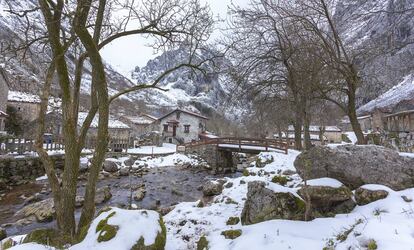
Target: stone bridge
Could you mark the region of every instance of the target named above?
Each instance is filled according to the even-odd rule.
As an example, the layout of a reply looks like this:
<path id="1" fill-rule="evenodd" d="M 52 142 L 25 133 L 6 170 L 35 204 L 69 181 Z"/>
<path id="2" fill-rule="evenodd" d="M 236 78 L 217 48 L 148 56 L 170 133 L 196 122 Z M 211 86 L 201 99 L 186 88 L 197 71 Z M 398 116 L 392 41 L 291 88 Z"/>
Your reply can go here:
<path id="1" fill-rule="evenodd" d="M 261 152 L 268 152 L 270 151 L 288 154 L 288 144 L 282 141 L 271 139 L 233 138 L 235 137 L 225 137 L 223 138 L 212 138 L 184 144 L 176 148 L 180 152 L 184 152 L 188 154 L 195 154 L 206 160 L 216 173 L 234 172 L 237 164 L 236 160 L 233 156 L 237 153 L 258 154 Z"/>

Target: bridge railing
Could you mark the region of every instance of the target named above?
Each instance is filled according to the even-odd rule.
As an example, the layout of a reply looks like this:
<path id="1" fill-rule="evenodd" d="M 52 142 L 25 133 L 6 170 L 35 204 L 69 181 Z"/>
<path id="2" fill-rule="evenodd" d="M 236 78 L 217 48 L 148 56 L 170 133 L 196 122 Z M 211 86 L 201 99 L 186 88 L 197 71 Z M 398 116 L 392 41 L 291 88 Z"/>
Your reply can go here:
<path id="1" fill-rule="evenodd" d="M 222 144 L 237 145 L 241 152 L 243 146 L 249 146 L 264 147 L 266 152 L 271 148 L 282 150 L 286 155 L 288 152 L 288 148 L 289 146 L 287 142 L 282 141 L 275 139 L 266 139 L 248 138 L 226 137 L 221 137 L 219 138 L 214 138 L 204 139 L 199 141 L 195 141 L 183 144 L 182 146 L 189 148 L 204 145 L 210 145 L 214 144 L 217 145 Z"/>

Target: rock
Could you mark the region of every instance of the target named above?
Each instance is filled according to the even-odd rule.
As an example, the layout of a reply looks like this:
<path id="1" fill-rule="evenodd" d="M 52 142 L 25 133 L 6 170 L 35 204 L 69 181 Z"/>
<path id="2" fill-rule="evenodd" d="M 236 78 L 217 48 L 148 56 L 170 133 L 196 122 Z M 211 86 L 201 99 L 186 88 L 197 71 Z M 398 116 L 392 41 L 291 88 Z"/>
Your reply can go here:
<path id="1" fill-rule="evenodd" d="M 28 234 L 25 238 L 24 237 L 23 243 L 28 243 L 32 242 L 40 244 L 45 245 L 56 247 L 62 250 L 64 245 L 70 242 L 70 239 L 65 237 L 55 229 L 48 229 L 42 228 L 40 229 L 36 229 Z"/>
<path id="2" fill-rule="evenodd" d="M 246 184 L 246 181 L 244 180 L 240 180 L 240 184 Z"/>
<path id="3" fill-rule="evenodd" d="M 229 188 L 233 187 L 233 182 L 227 182 L 224 186 L 225 188 Z"/>
<path id="4" fill-rule="evenodd" d="M 330 177 L 340 181 L 353 190 L 365 184 L 375 183 L 385 185 L 395 190 L 407 189 L 414 186 L 414 159 L 412 158 L 401 156 L 395 151 L 383 147 L 372 145 L 356 146 L 358 145 L 342 145 L 334 148 L 317 146 L 300 154 L 295 160 L 294 164 L 300 176 L 310 179 L 325 177 Z"/>
<path id="5" fill-rule="evenodd" d="M 371 190 L 361 187 L 355 190 L 355 199 L 357 204 L 361 206 L 364 205 L 368 204 L 375 201 L 386 198 L 388 196 L 388 192 L 384 190 Z"/>
<path id="6" fill-rule="evenodd" d="M 104 163 L 103 167 L 104 171 L 111 173 L 117 172 L 118 170 L 118 166 L 116 162 L 109 160 L 105 160 Z"/>
<path id="7" fill-rule="evenodd" d="M 112 196 L 111 191 L 109 186 L 104 186 L 106 187 L 101 188 L 96 191 L 95 202 L 95 204 L 100 204 L 105 202 L 109 200 Z"/>
<path id="8" fill-rule="evenodd" d="M 0 241 L 1 241 L 6 238 L 7 238 L 7 234 L 6 230 L 0 227 Z"/>
<path id="9" fill-rule="evenodd" d="M 84 197 L 80 196 L 76 196 L 75 199 L 75 207 L 78 208 L 83 206 L 84 201 Z"/>
<path id="10" fill-rule="evenodd" d="M 80 173 L 84 173 L 88 171 L 89 167 L 89 162 L 87 161 L 82 161 L 81 159 L 80 163 L 79 168 Z"/>
<path id="11" fill-rule="evenodd" d="M 312 210 L 314 217 L 323 217 L 332 216 L 339 213 L 349 213 L 355 207 L 355 203 L 352 199 L 352 193 L 350 189 L 343 185 L 339 187 L 321 186 L 312 186 L 302 187 L 299 191 L 298 189 L 298 194 L 306 201 L 306 190 L 308 194 L 311 201 Z"/>
<path id="12" fill-rule="evenodd" d="M 412 199 L 407 197 L 408 196 L 402 195 L 401 197 L 405 202 L 409 203 L 413 201 Z"/>
<path id="13" fill-rule="evenodd" d="M 227 239 L 235 239 L 242 235 L 242 230 L 238 229 L 239 230 L 227 230 L 222 232 L 221 235 L 222 235 Z"/>
<path id="14" fill-rule="evenodd" d="M 239 223 L 240 222 L 240 218 L 238 217 L 231 217 L 227 220 L 226 225 L 235 225 Z"/>
<path id="15" fill-rule="evenodd" d="M 26 218 L 32 216 L 34 216 L 38 222 L 48 222 L 52 221 L 55 214 L 54 203 L 52 198 L 50 198 L 45 200 L 28 205 L 16 212 L 15 216 L 18 217 L 22 217 Z"/>
<path id="16" fill-rule="evenodd" d="M 135 161 L 132 157 L 129 158 L 124 161 L 124 164 L 129 167 L 133 165 L 134 165 Z"/>
<path id="17" fill-rule="evenodd" d="M 256 167 L 258 168 L 262 168 L 266 166 L 266 165 L 271 163 L 275 160 L 274 159 L 272 155 L 267 155 L 263 157 L 259 157 L 257 158 L 255 164 L 256 162 Z"/>
<path id="18" fill-rule="evenodd" d="M 142 188 L 140 188 L 136 191 L 135 191 L 134 195 L 134 199 L 135 201 L 139 201 L 143 200 L 146 194 L 146 190 L 145 189 L 141 187 Z"/>
<path id="19" fill-rule="evenodd" d="M 296 171 L 292 170 L 284 170 L 282 173 L 282 175 L 286 175 L 290 176 L 291 175 L 296 174 Z"/>
<path id="20" fill-rule="evenodd" d="M 305 203 L 300 198 L 289 192 L 275 192 L 265 187 L 265 183 L 258 181 L 248 182 L 247 198 L 241 216 L 241 221 L 243 225 L 253 224 L 268 220 L 276 219 L 299 220 L 304 219 Z"/>
<path id="21" fill-rule="evenodd" d="M 223 184 L 222 182 L 214 181 L 207 181 L 203 186 L 202 191 L 204 196 L 212 196 L 221 194 L 221 193 L 223 189 Z"/>
<path id="22" fill-rule="evenodd" d="M 201 236 L 199 240 L 197 242 L 197 248 L 195 249 L 200 250 L 207 250 L 209 249 L 208 244 L 209 246 L 209 243 L 206 237 L 205 236 Z"/>
<path id="23" fill-rule="evenodd" d="M 123 167 L 125 168 L 121 168 L 119 172 L 119 175 L 122 176 L 128 176 L 129 174 L 129 168 L 127 167 Z"/>
<path id="24" fill-rule="evenodd" d="M 32 203 L 41 201 L 41 197 L 40 194 L 37 193 L 33 195 L 26 198 L 24 202 L 26 204 L 24 205 L 30 204 Z"/>

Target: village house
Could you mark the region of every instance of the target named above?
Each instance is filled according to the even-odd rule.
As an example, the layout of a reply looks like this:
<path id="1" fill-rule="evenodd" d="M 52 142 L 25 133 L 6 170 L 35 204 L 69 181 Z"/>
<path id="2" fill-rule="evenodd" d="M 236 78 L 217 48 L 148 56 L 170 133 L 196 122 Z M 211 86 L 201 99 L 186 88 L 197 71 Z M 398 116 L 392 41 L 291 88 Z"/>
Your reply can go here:
<path id="1" fill-rule="evenodd" d="M 0 68 L 0 133 L 5 133 L 5 123 L 7 116 L 6 110 L 7 106 L 7 101 L 9 89 L 8 81 L 4 72 L 2 68 Z"/>
<path id="2" fill-rule="evenodd" d="M 382 144 L 390 144 L 395 146 L 404 151 L 414 151 L 414 75 L 409 75 L 400 83 L 374 100 L 360 107 L 357 111 L 358 115 L 371 116 L 371 125 L 372 131 L 378 133 L 382 137 L 378 141 Z"/>
<path id="3" fill-rule="evenodd" d="M 313 125 L 309 126 L 309 131 L 312 143 L 316 145 L 322 144 L 320 137 L 321 134 L 324 141 L 324 142 L 333 143 L 340 143 L 342 140 L 342 130 L 336 126 L 324 126 Z M 294 135 L 295 131 L 293 125 L 289 125 L 288 130 L 288 137 L 289 139 L 294 138 Z M 303 138 L 303 127 L 302 129 L 302 140 Z"/>
<path id="4" fill-rule="evenodd" d="M 131 128 L 131 137 L 136 138 L 138 138 L 154 130 L 158 130 L 158 128 L 155 124 L 157 120 L 157 118 L 146 113 L 135 116 L 122 116 L 118 119 L 120 120 L 126 124 Z"/>
<path id="5" fill-rule="evenodd" d="M 15 109 L 21 116 L 24 122 L 31 122 L 35 120 L 39 117 L 40 109 L 40 105 L 41 101 L 39 96 L 32 94 L 23 92 L 15 91 L 9 91 L 8 94 L 7 102 L 7 106 L 9 106 Z"/>
<path id="6" fill-rule="evenodd" d="M 165 141 L 170 143 L 179 144 L 185 143 L 193 141 L 199 140 L 201 134 L 203 134 L 206 130 L 206 122 L 208 118 L 199 114 L 192 112 L 180 109 L 176 109 L 159 118 L 156 123 Z"/>

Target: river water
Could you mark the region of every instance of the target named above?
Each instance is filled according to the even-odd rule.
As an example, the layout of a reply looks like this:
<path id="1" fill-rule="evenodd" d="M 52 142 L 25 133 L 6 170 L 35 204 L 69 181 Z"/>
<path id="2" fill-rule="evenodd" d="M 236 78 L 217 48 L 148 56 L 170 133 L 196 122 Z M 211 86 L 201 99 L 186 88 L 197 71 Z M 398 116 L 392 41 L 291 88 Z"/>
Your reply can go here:
<path id="1" fill-rule="evenodd" d="M 196 201 L 202 197 L 202 192 L 197 188 L 207 180 L 220 178 L 225 176 L 234 177 L 241 175 L 239 173 L 224 175 L 210 175 L 207 170 L 196 168 L 187 168 L 172 166 L 173 167 L 152 168 L 145 174 L 141 177 L 132 175 L 121 177 L 108 177 L 99 181 L 98 188 L 109 186 L 113 197 L 105 203 L 97 205 L 97 211 L 104 206 L 111 206 L 124 207 L 130 205 L 130 184 L 135 185 L 140 185 L 145 184 L 146 194 L 145 198 L 141 202 L 133 201 L 139 208 L 148 209 L 154 209 L 158 207 L 168 207 L 176 204 L 180 202 L 191 201 Z M 33 222 L 27 225 L 23 225 L 19 223 L 13 224 L 20 219 L 13 215 L 24 206 L 25 198 L 48 188 L 47 180 L 39 182 L 13 187 L 0 201 L 0 223 L 6 230 L 9 236 L 27 233 L 36 228 L 52 227 L 55 226 L 55 221 L 44 223 Z M 78 194 L 82 194 L 84 189 L 85 181 L 81 181 L 78 187 Z M 39 195 L 42 200 L 51 197 L 51 193 Z M 80 209 L 78 209 L 75 216 L 78 220 L 80 216 Z"/>

